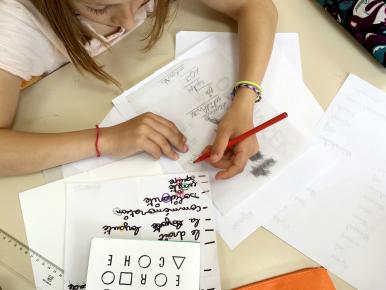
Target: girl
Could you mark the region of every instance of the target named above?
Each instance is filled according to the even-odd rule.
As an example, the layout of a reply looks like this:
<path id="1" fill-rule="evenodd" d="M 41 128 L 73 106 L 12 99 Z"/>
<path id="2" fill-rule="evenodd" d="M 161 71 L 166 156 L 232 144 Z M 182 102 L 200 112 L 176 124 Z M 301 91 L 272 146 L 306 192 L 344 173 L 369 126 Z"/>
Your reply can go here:
<path id="1" fill-rule="evenodd" d="M 91 58 L 104 51 L 107 45 L 112 45 L 143 22 L 148 13 L 152 19 L 153 26 L 148 36 L 147 48 L 151 47 L 161 36 L 172 3 L 179 0 L 0 0 L 0 176 L 6 176 L 30 173 L 101 154 L 119 157 L 126 157 L 145 151 L 157 159 L 163 154 L 174 160 L 178 159 L 177 151 L 185 153 L 188 149 L 186 138 L 172 122 L 152 113 L 145 113 L 124 123 L 109 128 L 91 129 L 74 132 L 45 134 L 20 132 L 12 130 L 12 124 L 17 108 L 20 90 L 23 81 L 52 72 L 62 65 L 70 61 L 79 69 L 90 73 L 102 81 L 118 84 L 116 80 L 108 74 Z M 261 92 L 258 85 L 262 80 L 270 57 L 277 20 L 277 12 L 272 0 L 200 0 L 205 4 L 237 20 L 240 43 L 240 70 L 239 79 L 246 81 L 235 88 L 235 96 L 232 104 L 220 123 L 208 162 L 222 170 L 217 174 L 216 179 L 227 179 L 242 171 L 250 157 L 259 151 L 256 137 L 251 137 L 234 147 L 233 150 L 224 152 L 229 139 L 252 128 L 253 107 L 257 97 Z M 96 143 L 96 133 L 100 136 Z"/>

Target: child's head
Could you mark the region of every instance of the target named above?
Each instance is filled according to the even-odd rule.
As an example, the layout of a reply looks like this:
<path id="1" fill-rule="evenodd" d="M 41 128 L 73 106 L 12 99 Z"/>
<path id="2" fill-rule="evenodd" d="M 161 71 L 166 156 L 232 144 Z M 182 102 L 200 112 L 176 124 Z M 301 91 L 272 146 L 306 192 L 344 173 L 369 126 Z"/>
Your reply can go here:
<path id="1" fill-rule="evenodd" d="M 31 0 L 34 5 L 47 20 L 56 34 L 63 43 L 71 60 L 78 69 L 82 69 L 92 74 L 99 79 L 108 82 L 112 82 L 119 86 L 119 83 L 102 69 L 90 56 L 83 45 L 89 40 L 94 37 L 93 33 L 81 24 L 77 16 L 80 15 L 88 19 L 93 22 L 106 25 L 115 28 L 122 27 L 126 29 L 132 28 L 135 23 L 134 16 L 138 9 L 149 2 L 149 0 Z M 151 48 L 160 37 L 163 31 L 171 4 L 174 0 L 152 0 L 154 3 L 154 11 L 150 16 L 153 21 L 152 29 L 146 37 L 148 41 L 146 49 Z"/>
<path id="2" fill-rule="evenodd" d="M 135 24 L 135 14 L 140 7 L 144 5 L 150 1 L 138 0 L 130 0 L 132 1 L 124 0 L 70 0 L 71 5 L 75 13 L 77 13 L 90 20 L 98 23 L 113 27 L 123 27 L 126 29 L 131 29 Z"/>

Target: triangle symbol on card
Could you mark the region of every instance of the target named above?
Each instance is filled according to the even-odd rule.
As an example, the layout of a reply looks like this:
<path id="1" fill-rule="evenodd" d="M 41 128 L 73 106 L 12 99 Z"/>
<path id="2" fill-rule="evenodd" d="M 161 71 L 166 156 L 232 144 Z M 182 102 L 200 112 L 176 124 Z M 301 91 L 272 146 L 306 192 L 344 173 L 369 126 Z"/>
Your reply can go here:
<path id="1" fill-rule="evenodd" d="M 172 256 L 174 262 L 178 270 L 180 269 L 185 259 L 185 257 L 179 256 Z"/>

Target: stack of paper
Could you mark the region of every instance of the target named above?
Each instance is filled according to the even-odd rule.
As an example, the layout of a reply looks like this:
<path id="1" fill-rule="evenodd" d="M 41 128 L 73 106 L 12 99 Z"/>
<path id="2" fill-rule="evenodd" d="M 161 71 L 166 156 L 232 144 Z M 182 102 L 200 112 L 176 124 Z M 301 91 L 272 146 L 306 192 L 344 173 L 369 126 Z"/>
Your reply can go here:
<path id="1" fill-rule="evenodd" d="M 299 190 L 303 188 L 322 171 L 329 167 L 328 159 L 316 158 L 314 154 L 308 154 L 309 161 L 313 164 L 313 168 L 304 167 L 303 160 L 300 156 L 305 152 L 315 150 L 309 147 L 313 140 L 313 132 L 323 112 L 302 80 L 300 53 L 297 34 L 277 34 L 271 60 L 263 85 L 265 99 L 255 107 L 255 123 L 260 123 L 284 111 L 288 112 L 289 116 L 287 120 L 268 129 L 258 136 L 261 149 L 260 154 L 252 157 L 244 173 L 228 181 L 213 181 L 214 170 L 203 165 L 193 166 L 191 161 L 206 145 L 211 143 L 215 135 L 216 125 L 230 104 L 229 93 L 236 80 L 238 59 L 237 35 L 229 33 L 210 33 L 182 32 L 177 35 L 177 59 L 124 93 L 114 100 L 114 108 L 106 117 L 100 126 L 111 126 L 132 118 L 137 114 L 147 111 L 158 113 L 176 123 L 187 136 L 191 151 L 176 162 L 161 158 L 163 173 L 208 170 L 213 187 L 212 194 L 215 207 L 216 229 L 231 248 L 235 247 L 258 227 L 269 220 L 296 196 Z M 20 194 L 29 245 L 59 265 L 63 265 L 65 182 L 61 181 Z M 112 158 L 94 158 L 64 166 L 63 171 L 65 176 L 87 172 L 73 177 L 67 180 L 85 182 L 125 177 L 117 164 L 125 164 L 137 159 L 145 169 L 149 161 L 154 171 L 159 172 L 159 168 L 145 156 L 141 155 L 117 162 Z M 66 258 L 74 257 L 74 235 L 79 229 L 72 231 L 73 219 L 80 216 L 72 211 L 78 212 L 77 202 L 81 195 L 73 201 L 71 192 L 68 196 L 66 245 L 72 245 L 66 253 Z M 108 176 L 98 173 L 101 169 L 91 170 L 103 165 L 111 169 Z M 83 270 L 76 273 L 80 275 L 78 284 L 84 283 L 85 260 L 82 259 Z M 94 233 L 93 222 L 101 221 L 89 219 L 90 230 Z M 42 234 L 40 228 L 52 229 Z M 85 248 L 83 244 L 79 253 L 85 254 Z M 66 272 L 71 276 L 71 267 L 67 266 Z M 57 219 L 46 219 L 48 213 Z M 136 170 L 136 174 L 141 174 L 137 166 L 133 166 Z M 147 170 L 143 173 L 151 174 L 152 170 Z M 49 206 L 45 200 L 50 200 Z"/>
<path id="2" fill-rule="evenodd" d="M 301 80 L 301 76 L 293 70 L 288 60 L 291 56 L 283 54 L 277 43 L 263 86 L 265 90 L 265 98 L 255 108 L 255 124 L 261 123 L 284 111 L 288 112 L 289 119 L 270 128 L 259 134 L 260 153 L 252 157 L 242 174 L 225 181 L 214 181 L 216 170 L 203 163 L 197 165 L 192 162 L 207 144 L 212 144 L 217 125 L 231 102 L 230 92 L 237 76 L 237 35 L 227 34 L 205 34 L 185 32 L 194 46 L 184 52 L 178 51 L 177 59 L 113 100 L 114 105 L 125 119 L 129 119 L 133 110 L 139 114 L 149 111 L 159 114 L 175 123 L 187 137 L 190 150 L 187 154 L 182 154 L 180 160 L 173 162 L 163 159 L 162 165 L 165 171 L 172 172 L 199 170 L 210 171 L 214 202 L 217 212 L 217 230 L 232 249 L 264 222 L 268 220 L 284 206 L 298 190 L 306 180 L 294 180 L 292 173 L 286 170 L 308 147 L 313 140 L 312 134 L 323 112 Z M 318 167 L 306 172 L 310 176 L 317 175 Z M 281 40 L 283 46 L 293 40 Z M 288 51 L 296 56 L 296 49 Z M 284 187 L 286 191 L 280 190 Z"/>
<path id="3" fill-rule="evenodd" d="M 211 173 L 213 188 L 213 197 L 216 209 L 217 229 L 229 246 L 234 248 L 258 227 L 268 220 L 296 195 L 299 189 L 305 186 L 308 180 L 318 174 L 319 169 L 329 165 L 319 158 L 313 170 L 297 168 L 306 178 L 298 178 L 287 169 L 290 164 L 296 167 L 296 160 L 308 147 L 312 140 L 313 132 L 323 112 L 303 82 L 302 77 L 299 43 L 297 33 L 277 33 L 271 59 L 263 85 L 265 98 L 255 109 L 255 124 L 259 123 L 284 111 L 288 112 L 290 117 L 286 121 L 259 134 L 258 138 L 261 149 L 261 153 L 253 157 L 242 174 L 229 181 L 213 181 L 214 169 L 203 166 L 193 166 L 191 161 L 206 145 L 211 143 L 215 135 L 216 124 L 220 119 L 230 102 L 229 93 L 236 79 L 238 63 L 238 53 L 237 36 L 231 33 L 179 32 L 176 38 L 176 60 L 133 87 L 114 100 L 115 107 L 101 125 L 110 126 L 121 121 L 131 119 L 135 114 L 150 111 L 160 114 L 176 123 L 181 130 L 188 136 L 188 141 L 191 151 L 181 158 L 180 162 L 173 162 L 162 157 L 161 164 L 165 173 L 195 170 L 205 170 Z M 106 158 L 97 162 L 95 158 L 62 167 L 65 176 L 74 172 L 80 172 L 114 160 Z"/>
<path id="4" fill-rule="evenodd" d="M 148 111 L 160 114 L 174 122 L 188 137 L 190 152 L 182 156 L 180 162 L 173 162 L 162 157 L 161 164 L 165 173 L 201 170 L 210 171 L 217 220 L 217 229 L 231 249 L 235 247 L 250 234 L 276 213 L 296 195 L 299 189 L 305 186 L 308 180 L 318 174 L 319 169 L 328 166 L 322 159 L 317 160 L 316 166 L 311 170 L 301 167 L 296 170 L 307 178 L 300 178 L 287 169 L 290 164 L 296 167 L 296 161 L 313 140 L 313 132 L 323 112 L 302 80 L 302 76 L 299 43 L 297 33 L 277 33 L 271 59 L 263 84 L 265 98 L 255 108 L 255 124 L 260 123 L 284 111 L 288 112 L 289 119 L 259 134 L 258 138 L 261 149 L 260 154 L 252 157 L 244 172 L 228 181 L 213 181 L 215 170 L 203 165 L 193 166 L 192 161 L 201 150 L 213 140 L 217 124 L 230 102 L 229 94 L 236 79 L 238 63 L 238 43 L 236 34 L 228 33 L 188 32 L 179 32 L 176 38 L 176 60 L 167 65 L 122 94 L 113 101 L 115 107 L 101 125 L 110 126 L 121 121 L 131 119 L 134 115 Z M 79 172 L 99 165 L 94 158 L 64 166 L 64 175 L 74 172 Z M 113 159 L 104 158 L 102 162 L 112 162 Z"/>

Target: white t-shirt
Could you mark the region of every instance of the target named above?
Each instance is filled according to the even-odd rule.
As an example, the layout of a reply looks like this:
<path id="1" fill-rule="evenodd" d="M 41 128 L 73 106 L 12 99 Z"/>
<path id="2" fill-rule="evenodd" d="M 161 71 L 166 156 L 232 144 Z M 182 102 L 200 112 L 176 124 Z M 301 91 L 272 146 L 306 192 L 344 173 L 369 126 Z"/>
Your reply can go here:
<path id="1" fill-rule="evenodd" d="M 70 61 L 66 50 L 63 44 L 59 39 L 51 28 L 47 21 L 29 0 L 0 0 L 0 68 L 24 79 L 28 81 L 34 76 L 41 76 L 49 73 L 55 70 L 64 64 Z M 111 46 L 142 24 L 146 18 L 147 13 L 153 9 L 153 1 L 151 1 L 138 10 L 135 16 L 135 26 L 129 32 L 122 28 L 117 32 L 107 37 L 98 34 L 98 36 L 107 41 Z M 92 39 L 85 47 L 91 56 L 97 55 L 106 50 L 105 46 L 97 39 Z M 81 24 L 85 25 L 95 33 L 91 23 L 80 17 Z"/>

